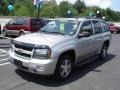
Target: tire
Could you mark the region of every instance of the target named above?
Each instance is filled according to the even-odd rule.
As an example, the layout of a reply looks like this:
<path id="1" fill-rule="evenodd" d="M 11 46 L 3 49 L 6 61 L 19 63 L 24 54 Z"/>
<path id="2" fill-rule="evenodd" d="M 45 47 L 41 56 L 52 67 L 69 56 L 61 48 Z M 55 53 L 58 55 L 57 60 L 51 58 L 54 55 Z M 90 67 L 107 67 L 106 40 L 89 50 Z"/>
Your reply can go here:
<path id="1" fill-rule="evenodd" d="M 100 56 L 99 54 L 100 59 L 104 60 L 105 59 L 106 59 L 108 52 L 107 54 L 108 48 L 107 44 L 104 44 L 101 51 Z"/>
<path id="2" fill-rule="evenodd" d="M 112 32 L 115 34 L 117 34 L 117 31 Z"/>
<path id="3" fill-rule="evenodd" d="M 25 35 L 25 33 L 23 31 L 19 33 L 19 36 Z"/>
<path id="4" fill-rule="evenodd" d="M 72 59 L 69 55 L 64 55 L 62 56 L 61 56 L 57 64 L 54 76 L 56 77 L 54 78 L 58 81 L 62 81 L 66 79 L 70 76 L 73 66 Z"/>
<path id="5" fill-rule="evenodd" d="M 8 36 L 6 31 L 4 29 L 3 31 L 3 35 L 4 37 Z"/>

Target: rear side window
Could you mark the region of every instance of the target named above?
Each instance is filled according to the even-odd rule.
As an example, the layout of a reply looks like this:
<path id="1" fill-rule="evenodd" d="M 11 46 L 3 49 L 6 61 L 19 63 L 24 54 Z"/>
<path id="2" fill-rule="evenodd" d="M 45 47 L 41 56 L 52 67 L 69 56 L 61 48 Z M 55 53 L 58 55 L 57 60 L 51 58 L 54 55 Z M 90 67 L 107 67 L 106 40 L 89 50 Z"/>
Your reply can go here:
<path id="1" fill-rule="evenodd" d="M 35 25 L 37 25 L 42 27 L 44 24 L 41 19 L 31 19 L 31 25 L 37 26 Z"/>
<path id="2" fill-rule="evenodd" d="M 14 18 L 16 19 L 12 19 L 9 23 L 9 24 L 16 25 L 24 25 L 28 24 L 28 19 L 22 18 Z"/>
<path id="3" fill-rule="evenodd" d="M 16 19 L 16 25 L 23 25 L 23 19 Z"/>
<path id="4" fill-rule="evenodd" d="M 93 20 L 92 23 L 93 21 L 93 25 L 95 33 L 96 34 L 104 33 L 103 32 L 101 25 L 99 21 Z"/>
<path id="5" fill-rule="evenodd" d="M 108 32 L 109 31 L 109 27 L 105 21 L 101 21 L 102 29 L 103 27 L 104 32 Z"/>
<path id="6" fill-rule="evenodd" d="M 8 22 L 9 25 L 13 25 L 15 22 L 13 19 Z"/>

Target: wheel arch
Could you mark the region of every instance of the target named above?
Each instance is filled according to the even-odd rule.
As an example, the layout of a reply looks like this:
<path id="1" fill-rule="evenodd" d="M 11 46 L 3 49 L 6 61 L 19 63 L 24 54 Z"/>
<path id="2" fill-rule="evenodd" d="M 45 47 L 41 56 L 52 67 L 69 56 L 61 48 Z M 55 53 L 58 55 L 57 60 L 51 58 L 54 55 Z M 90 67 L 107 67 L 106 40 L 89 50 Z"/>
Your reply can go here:
<path id="1" fill-rule="evenodd" d="M 72 62 L 75 63 L 76 58 L 76 54 L 74 49 L 70 49 L 70 50 L 65 51 L 60 54 L 58 58 L 58 62 L 60 58 L 64 55 L 70 55 L 72 58 L 73 59 Z"/>
<path id="2" fill-rule="evenodd" d="M 25 30 L 23 29 L 21 29 L 19 33 L 24 32 L 25 34 Z"/>
<path id="3" fill-rule="evenodd" d="M 108 48 L 110 44 L 110 42 L 111 41 L 107 40 L 105 41 L 104 41 L 103 45 L 105 45 L 106 44 Z"/>

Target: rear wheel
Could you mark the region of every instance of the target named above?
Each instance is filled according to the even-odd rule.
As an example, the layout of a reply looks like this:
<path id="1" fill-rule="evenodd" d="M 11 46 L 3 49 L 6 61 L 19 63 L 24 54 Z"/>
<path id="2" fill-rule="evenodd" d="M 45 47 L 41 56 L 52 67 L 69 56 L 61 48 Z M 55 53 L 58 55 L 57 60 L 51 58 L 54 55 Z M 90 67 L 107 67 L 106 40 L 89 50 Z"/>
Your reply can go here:
<path id="1" fill-rule="evenodd" d="M 6 30 L 3 30 L 3 35 L 4 37 L 8 36 Z"/>
<path id="2" fill-rule="evenodd" d="M 108 47 L 107 44 L 104 44 L 101 51 L 100 55 L 99 55 L 101 59 L 105 59 L 107 56 Z"/>
<path id="3" fill-rule="evenodd" d="M 57 66 L 56 67 L 55 76 L 57 80 L 64 80 L 70 76 L 73 66 L 72 62 L 72 58 L 68 55 L 63 55 L 59 60 Z"/>

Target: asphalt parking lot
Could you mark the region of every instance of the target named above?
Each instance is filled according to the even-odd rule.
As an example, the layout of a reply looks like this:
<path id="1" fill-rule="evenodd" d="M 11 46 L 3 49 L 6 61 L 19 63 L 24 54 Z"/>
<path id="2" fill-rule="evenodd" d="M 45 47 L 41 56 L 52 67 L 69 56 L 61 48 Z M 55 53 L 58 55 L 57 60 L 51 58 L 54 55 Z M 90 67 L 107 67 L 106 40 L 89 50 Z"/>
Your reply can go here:
<path id="1" fill-rule="evenodd" d="M 53 78 L 49 77 L 42 76 L 33 74 L 18 70 L 16 67 L 8 62 L 8 56 L 9 44 L 10 40 L 1 38 L 0 41 L 0 90 L 120 90 L 120 57 L 119 59 L 120 53 L 120 35 L 118 34 L 113 34 L 113 36 L 110 48 L 109 47 L 108 55 L 107 59 L 103 61 L 99 60 L 98 59 L 92 62 L 81 67 L 77 68 L 73 71 L 72 76 L 67 80 L 63 82 L 56 82 Z"/>

